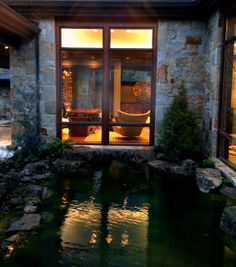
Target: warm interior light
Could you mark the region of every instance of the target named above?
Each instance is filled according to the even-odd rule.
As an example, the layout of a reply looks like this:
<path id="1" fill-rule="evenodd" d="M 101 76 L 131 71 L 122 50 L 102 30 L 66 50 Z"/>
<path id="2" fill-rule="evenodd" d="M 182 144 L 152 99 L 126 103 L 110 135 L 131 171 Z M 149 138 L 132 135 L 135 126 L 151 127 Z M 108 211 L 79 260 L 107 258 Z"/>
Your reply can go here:
<path id="1" fill-rule="evenodd" d="M 9 50 L 9 46 L 8 46 L 3 47 L 7 50 L 8 48 Z"/>
<path id="2" fill-rule="evenodd" d="M 102 48 L 103 46 L 103 30 L 101 29 L 74 29 L 64 28 L 62 29 L 61 30 L 61 47 L 74 48 Z"/>
<path id="3" fill-rule="evenodd" d="M 152 48 L 152 45 L 153 33 L 152 29 L 116 29 L 114 32 L 114 28 L 110 30 L 111 36 L 111 43 L 110 47 L 113 48 L 137 48 L 148 49 Z"/>

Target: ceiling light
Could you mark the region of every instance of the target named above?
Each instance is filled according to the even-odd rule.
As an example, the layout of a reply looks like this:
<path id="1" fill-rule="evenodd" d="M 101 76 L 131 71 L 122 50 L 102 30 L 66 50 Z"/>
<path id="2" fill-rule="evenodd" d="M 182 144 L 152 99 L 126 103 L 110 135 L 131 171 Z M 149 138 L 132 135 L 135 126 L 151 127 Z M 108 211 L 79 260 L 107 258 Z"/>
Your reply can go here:
<path id="1" fill-rule="evenodd" d="M 8 49 L 9 49 L 9 46 L 6 46 L 3 48 Z"/>

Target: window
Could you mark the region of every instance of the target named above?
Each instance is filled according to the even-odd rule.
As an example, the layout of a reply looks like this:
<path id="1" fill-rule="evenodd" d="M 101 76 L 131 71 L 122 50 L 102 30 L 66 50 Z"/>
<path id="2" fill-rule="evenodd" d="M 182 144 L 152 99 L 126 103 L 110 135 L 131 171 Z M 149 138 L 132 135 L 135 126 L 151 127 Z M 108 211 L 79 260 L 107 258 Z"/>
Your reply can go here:
<path id="1" fill-rule="evenodd" d="M 221 118 L 220 141 L 220 156 L 227 161 L 232 164 L 236 166 L 236 17 L 233 17 L 227 20 L 226 37 L 224 56 L 224 67 L 223 82 L 222 99 Z"/>
<path id="2" fill-rule="evenodd" d="M 61 86 L 60 93 L 60 129 L 61 135 L 64 140 L 69 139 L 76 143 L 99 144 L 126 144 L 149 145 L 153 142 L 154 138 L 150 136 L 154 126 L 151 121 L 154 115 L 152 111 L 152 101 L 154 93 L 154 84 L 152 80 L 153 74 L 153 60 L 154 56 L 153 41 L 153 28 L 146 28 L 130 27 L 120 28 L 104 25 L 104 27 L 95 27 L 91 28 L 61 27 L 60 34 L 60 82 Z"/>

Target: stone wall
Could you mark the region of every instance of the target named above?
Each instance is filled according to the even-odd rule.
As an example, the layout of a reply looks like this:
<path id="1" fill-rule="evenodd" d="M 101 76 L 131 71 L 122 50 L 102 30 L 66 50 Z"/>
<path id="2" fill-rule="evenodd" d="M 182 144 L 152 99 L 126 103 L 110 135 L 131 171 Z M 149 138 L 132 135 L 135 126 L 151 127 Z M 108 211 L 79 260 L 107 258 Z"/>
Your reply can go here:
<path id="1" fill-rule="evenodd" d="M 56 136 L 56 53 L 55 28 L 54 19 L 43 19 L 39 21 L 39 27 L 41 31 L 39 37 L 39 49 L 40 55 L 39 53 L 40 81 L 40 105 L 41 123 L 41 127 L 46 128 L 49 136 Z"/>
<path id="2" fill-rule="evenodd" d="M 0 120 L 10 120 L 11 118 L 11 107 L 10 90 L 10 86 L 4 83 L 0 83 Z"/>
<path id="3" fill-rule="evenodd" d="M 206 28 L 206 23 L 199 21 L 190 21 L 182 20 L 184 21 L 169 20 L 171 21 L 160 20 L 158 23 L 158 44 L 157 81 L 156 104 L 156 132 L 160 132 L 163 117 L 173 98 L 179 91 L 182 83 L 186 89 L 189 105 L 196 115 L 200 118 L 202 117 L 202 111 L 204 100 L 204 80 L 205 82 L 204 59 L 205 55 L 204 52 Z"/>
<path id="4" fill-rule="evenodd" d="M 216 156 L 217 140 L 218 115 L 219 103 L 220 99 L 219 98 L 221 63 L 222 37 L 222 29 L 220 23 L 220 18 L 219 11 L 211 16 L 208 22 L 206 34 L 205 63 L 206 76 L 205 77 L 205 98 L 203 112 L 203 126 L 204 136 L 206 147 L 206 152 L 212 156 Z"/>
<path id="5" fill-rule="evenodd" d="M 17 143 L 21 139 L 24 134 L 32 135 L 37 134 L 38 117 L 37 114 L 37 105 L 38 101 L 37 96 L 36 68 L 36 53 L 35 44 L 36 40 L 33 40 L 23 44 L 18 48 L 12 48 L 10 52 L 10 78 L 11 82 L 12 98 L 12 132 L 13 143 Z"/>
<path id="6" fill-rule="evenodd" d="M 158 23 L 158 50 L 157 81 L 156 104 L 156 132 L 160 132 L 163 117 L 173 98 L 177 94 L 182 83 L 183 83 L 186 89 L 188 97 L 189 107 L 198 117 L 202 123 L 202 128 L 204 135 L 204 140 L 206 145 L 205 150 L 206 154 L 215 155 L 216 147 L 216 137 L 217 119 L 220 66 L 220 50 L 221 30 L 218 26 L 219 13 L 213 15 L 208 21 L 179 21 L 173 20 L 169 21 L 161 20 Z"/>

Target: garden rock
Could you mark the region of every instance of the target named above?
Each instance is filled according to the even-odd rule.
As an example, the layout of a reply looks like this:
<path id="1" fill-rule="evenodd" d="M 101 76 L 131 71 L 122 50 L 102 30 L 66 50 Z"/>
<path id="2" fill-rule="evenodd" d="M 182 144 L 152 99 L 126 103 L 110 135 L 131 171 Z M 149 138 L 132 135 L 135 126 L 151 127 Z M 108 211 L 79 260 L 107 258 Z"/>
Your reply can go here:
<path id="1" fill-rule="evenodd" d="M 220 223 L 220 228 L 225 232 L 228 234 L 229 234 L 234 237 L 236 237 L 236 206 L 231 206 L 233 207 L 225 207 L 223 212 L 222 215 Z"/>
<path id="2" fill-rule="evenodd" d="M 24 196 L 27 197 L 40 197 L 42 192 L 42 189 L 43 187 L 39 185 L 30 184 L 24 187 Z"/>
<path id="3" fill-rule="evenodd" d="M 24 207 L 24 212 L 28 214 L 33 213 L 35 213 L 37 210 L 38 209 L 37 206 L 28 205 Z"/>
<path id="4" fill-rule="evenodd" d="M 195 172 L 195 163 L 193 160 L 189 159 L 180 162 L 180 164 L 177 164 L 162 160 L 156 160 L 150 161 L 148 162 L 149 166 L 150 166 L 158 170 L 159 171 L 174 174 L 172 175 L 189 176 L 193 176 Z"/>
<path id="5" fill-rule="evenodd" d="M 47 160 L 42 160 L 44 161 L 40 161 L 32 163 L 27 164 L 23 170 L 21 171 L 21 175 L 24 176 L 31 176 L 39 174 L 45 174 L 49 172 L 49 161 Z"/>
<path id="6" fill-rule="evenodd" d="M 49 172 L 49 173 L 42 174 L 30 176 L 23 176 L 25 177 L 21 178 L 21 181 L 27 183 L 25 182 L 30 182 L 34 183 L 40 181 L 47 180 L 51 175 L 52 177 L 52 173 Z"/>
<path id="7" fill-rule="evenodd" d="M 205 193 L 208 193 L 210 190 L 218 188 L 222 183 L 223 179 L 223 178 L 221 175 L 220 171 L 217 170 L 212 168 L 197 168 L 196 172 L 196 176 L 197 184 L 199 188 L 199 190 Z"/>
<path id="8" fill-rule="evenodd" d="M 57 160 L 53 162 L 53 170 L 55 173 L 64 174 L 69 174 L 78 172 L 80 168 L 81 164 L 81 162 L 79 161 L 73 161 L 61 159 L 57 159 Z"/>
<path id="9" fill-rule="evenodd" d="M 49 196 L 50 196 L 52 192 L 46 187 L 43 187 L 42 193 L 41 196 L 42 200 L 49 198 Z"/>
<path id="10" fill-rule="evenodd" d="M 223 186 L 221 190 L 219 191 L 226 196 L 235 200 L 236 200 L 236 189 L 235 187 Z"/>
<path id="11" fill-rule="evenodd" d="M 16 197 L 14 197 L 10 199 L 10 204 L 14 206 L 20 205 L 24 204 L 24 201 L 22 197 L 20 196 Z"/>
<path id="12" fill-rule="evenodd" d="M 41 205 L 41 201 L 39 197 L 27 197 L 24 199 L 25 205 L 30 205 L 34 206 L 34 205 L 38 206 Z"/>
<path id="13" fill-rule="evenodd" d="M 30 231 L 39 228 L 40 226 L 41 215 L 39 214 L 24 214 L 24 216 L 19 220 L 12 223 L 7 231 L 8 232 L 25 231 Z"/>

